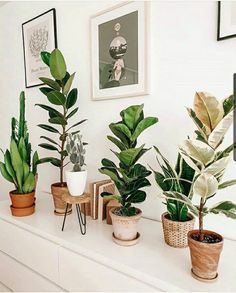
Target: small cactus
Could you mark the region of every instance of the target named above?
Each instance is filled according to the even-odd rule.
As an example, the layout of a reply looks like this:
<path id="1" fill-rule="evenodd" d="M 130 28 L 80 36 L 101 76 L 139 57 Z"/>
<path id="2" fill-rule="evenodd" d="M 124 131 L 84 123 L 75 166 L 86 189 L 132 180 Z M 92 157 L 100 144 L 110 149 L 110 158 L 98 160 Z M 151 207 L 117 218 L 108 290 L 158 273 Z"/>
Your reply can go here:
<path id="1" fill-rule="evenodd" d="M 69 134 L 67 138 L 67 140 L 66 149 L 69 156 L 71 162 L 74 166 L 73 165 L 73 170 L 74 172 L 78 172 L 82 170 L 82 168 L 85 164 L 85 153 L 86 151 L 84 147 L 85 143 L 82 142 L 82 135 L 78 134 Z"/>

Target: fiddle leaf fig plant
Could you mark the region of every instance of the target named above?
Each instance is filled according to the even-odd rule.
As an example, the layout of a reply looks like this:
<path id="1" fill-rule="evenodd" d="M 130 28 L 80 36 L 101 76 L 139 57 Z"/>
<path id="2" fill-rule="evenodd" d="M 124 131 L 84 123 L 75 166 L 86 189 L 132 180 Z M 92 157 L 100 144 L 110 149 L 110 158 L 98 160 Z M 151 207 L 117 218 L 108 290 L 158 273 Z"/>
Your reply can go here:
<path id="1" fill-rule="evenodd" d="M 155 171 L 153 170 L 156 182 L 162 192 L 173 191 L 179 192 L 183 194 L 191 200 L 193 195 L 193 191 L 191 187 L 191 184 L 195 174 L 195 170 L 190 167 L 183 159 L 179 153 L 178 155 L 176 165 L 175 167 L 172 167 L 168 160 L 163 156 L 157 147 L 154 147 L 157 153 L 157 161 L 162 172 Z M 188 209 L 187 205 L 181 202 L 171 199 L 166 200 L 167 211 L 169 216 L 172 221 L 176 221 L 183 222 L 189 219 L 188 213 Z"/>
<path id="2" fill-rule="evenodd" d="M 4 162 L 0 162 L 0 170 L 3 177 L 8 181 L 14 184 L 17 193 L 23 194 L 32 192 L 35 188 L 35 177 L 37 173 L 37 164 L 44 162 L 39 159 L 37 151 L 32 156 L 31 144 L 29 141 L 29 134 L 25 117 L 25 96 L 24 92 L 21 92 L 20 97 L 20 108 L 19 121 L 13 117 L 11 121 L 11 134 L 10 149 L 5 151 L 5 154 L 2 150 L 4 157 Z"/>
<path id="3" fill-rule="evenodd" d="M 48 150 L 55 152 L 58 156 L 44 158 L 60 169 L 60 182 L 63 187 L 64 181 L 64 168 L 67 163 L 65 161 L 68 155 L 65 145 L 67 136 L 70 131 L 73 135 L 79 133 L 78 126 L 87 120 L 84 119 L 72 125 L 69 125 L 70 118 L 74 116 L 78 111 L 78 107 L 75 106 L 77 99 L 78 92 L 76 88 L 71 88 L 76 73 L 70 74 L 67 71 L 67 67 L 63 56 L 59 49 L 54 49 L 51 53 L 47 52 L 41 52 L 41 57 L 44 63 L 49 66 L 50 72 L 54 79 L 43 77 L 39 79 L 46 85 L 39 90 L 46 96 L 50 106 L 46 104 L 35 104 L 38 106 L 47 111 L 49 119 L 48 120 L 49 124 L 38 124 L 39 127 L 59 137 L 55 140 L 49 136 L 41 136 L 41 138 L 47 141 L 38 145 Z"/>
<path id="4" fill-rule="evenodd" d="M 202 93 L 197 93 L 194 100 L 194 106 L 195 110 L 188 110 L 189 114 L 191 111 L 191 117 L 198 126 L 197 135 L 197 139 L 186 139 L 179 148 L 182 157 L 185 161 L 195 172 L 191 185 L 194 196 L 199 197 L 199 204 L 195 204 L 182 192 L 170 190 L 163 193 L 167 200 L 176 200 L 185 204 L 190 210 L 194 214 L 199 217 L 199 241 L 204 241 L 203 226 L 203 217 L 210 213 L 217 214 L 221 213 L 230 218 L 236 219 L 236 204 L 230 201 L 223 201 L 211 206 L 206 206 L 209 200 L 216 195 L 217 191 L 236 184 L 236 180 L 230 180 L 222 183 L 222 178 L 229 161 L 230 157 L 235 145 L 233 144 L 223 150 L 219 150 L 219 145 L 223 142 L 224 136 L 232 123 L 234 103 L 234 95 L 220 102 L 210 94 Z"/>
<path id="5" fill-rule="evenodd" d="M 136 214 L 136 208 L 131 205 L 134 204 L 143 202 L 146 198 L 146 193 L 142 189 L 150 184 L 149 180 L 146 178 L 152 173 L 144 166 L 137 162 L 149 149 L 145 148 L 145 145 L 137 146 L 137 140 L 141 133 L 146 129 L 158 122 L 157 117 L 144 117 L 143 109 L 144 105 L 137 105 L 131 106 L 120 112 L 121 120 L 115 123 L 110 123 L 109 128 L 115 136 L 106 136 L 110 141 L 115 144 L 119 151 L 112 151 L 118 159 L 119 163 L 118 165 L 109 159 L 102 159 L 102 167 L 98 170 L 103 174 L 109 176 L 114 183 L 120 194 L 114 195 L 106 192 L 102 193 L 102 196 L 117 200 L 122 205 L 118 212 L 122 216 L 132 216 Z"/>

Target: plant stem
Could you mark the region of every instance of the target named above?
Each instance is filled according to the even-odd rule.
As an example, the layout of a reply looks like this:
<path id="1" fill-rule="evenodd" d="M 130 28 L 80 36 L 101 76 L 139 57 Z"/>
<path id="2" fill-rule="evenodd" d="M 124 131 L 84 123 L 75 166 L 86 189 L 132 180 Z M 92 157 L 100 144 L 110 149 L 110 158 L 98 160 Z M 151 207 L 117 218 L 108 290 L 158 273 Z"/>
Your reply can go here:
<path id="1" fill-rule="evenodd" d="M 204 239 L 203 228 L 203 209 L 205 202 L 202 197 L 201 200 L 199 210 L 199 232 L 200 237 L 199 239 L 201 243 Z"/>
<path id="2" fill-rule="evenodd" d="M 66 139 L 66 132 L 65 125 L 62 125 L 62 133 L 61 138 L 62 136 L 61 150 L 61 154 L 60 159 L 61 163 L 60 168 L 60 180 L 61 186 L 63 186 L 64 180 L 64 173 L 63 175 L 64 167 L 64 150 Z M 64 105 L 63 109 L 64 113 L 63 114 L 65 119 L 66 115 L 66 110 Z"/>

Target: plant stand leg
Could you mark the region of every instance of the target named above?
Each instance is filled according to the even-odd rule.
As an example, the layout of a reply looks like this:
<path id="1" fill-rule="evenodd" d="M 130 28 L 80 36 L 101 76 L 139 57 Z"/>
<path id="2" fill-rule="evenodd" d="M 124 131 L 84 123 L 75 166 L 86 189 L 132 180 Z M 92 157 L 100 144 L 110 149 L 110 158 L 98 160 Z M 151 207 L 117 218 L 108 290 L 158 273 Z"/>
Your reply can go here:
<path id="1" fill-rule="evenodd" d="M 66 209 L 64 216 L 62 228 L 62 232 L 64 229 L 64 227 L 66 218 L 69 205 L 67 202 Z"/>
<path id="2" fill-rule="evenodd" d="M 81 209 L 80 210 L 80 205 L 78 204 L 76 204 L 76 207 L 78 219 L 80 227 L 81 234 L 84 235 L 86 234 L 86 212 L 84 209 L 84 216 L 82 216 Z"/>

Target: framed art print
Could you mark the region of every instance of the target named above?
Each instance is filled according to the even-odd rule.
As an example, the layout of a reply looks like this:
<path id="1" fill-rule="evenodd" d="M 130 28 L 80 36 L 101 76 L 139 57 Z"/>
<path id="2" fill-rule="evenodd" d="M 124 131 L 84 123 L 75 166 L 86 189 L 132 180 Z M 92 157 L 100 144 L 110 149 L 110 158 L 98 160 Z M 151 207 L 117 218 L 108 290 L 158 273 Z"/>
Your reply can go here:
<path id="1" fill-rule="evenodd" d="M 148 3 L 144 1 L 135 1 L 119 5 L 113 8 L 98 14 L 91 18 L 91 60 L 92 64 L 91 68 L 92 72 L 92 99 L 97 100 L 110 99 L 133 96 L 144 95 L 148 94 L 148 42 L 147 15 Z"/>
<path id="2" fill-rule="evenodd" d="M 236 2 L 234 1 L 218 1 L 218 20 L 217 39 L 219 41 L 224 40 L 230 38 L 236 37 Z"/>
<path id="3" fill-rule="evenodd" d="M 25 77 L 25 84 L 26 88 L 37 86 L 42 84 L 38 77 L 45 76 L 50 76 L 49 68 L 42 62 L 40 55 L 41 51 L 48 51 L 50 52 L 57 47 L 56 16 L 56 12 L 54 8 L 22 24 L 22 31 L 23 43 L 24 55 Z"/>

